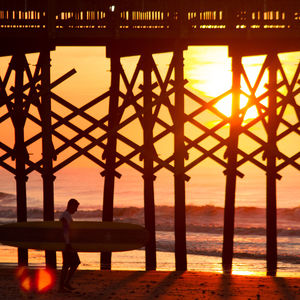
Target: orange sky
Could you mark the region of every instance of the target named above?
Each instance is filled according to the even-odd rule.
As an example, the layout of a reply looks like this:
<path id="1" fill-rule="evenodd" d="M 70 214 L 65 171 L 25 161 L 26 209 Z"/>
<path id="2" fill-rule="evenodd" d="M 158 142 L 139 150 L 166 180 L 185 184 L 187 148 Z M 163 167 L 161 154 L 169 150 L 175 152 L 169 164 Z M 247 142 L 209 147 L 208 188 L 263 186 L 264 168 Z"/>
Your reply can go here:
<path id="1" fill-rule="evenodd" d="M 107 91 L 110 85 L 110 62 L 105 57 L 105 47 L 63 47 L 51 52 L 51 76 L 53 81 L 72 69 L 76 69 L 77 73 L 54 89 L 54 92 L 74 105 L 79 107 Z M 185 76 L 189 81 L 187 87 L 207 100 L 217 96 L 231 87 L 231 59 L 227 57 L 227 47 L 190 47 L 185 53 Z M 264 57 L 249 57 L 242 60 L 252 83 L 256 78 Z M 284 68 L 290 79 L 299 61 L 299 52 L 280 55 Z M 173 150 L 173 138 L 171 133 L 155 145 L 161 158 L 169 156 Z M 136 143 L 142 143 L 142 137 L 140 124 L 136 121 L 121 131 L 129 137 L 135 139 Z M 13 146 L 13 132 L 10 122 L 5 122 L 2 126 L 0 137 L 1 141 L 5 141 L 8 145 Z M 292 135 L 280 146 L 286 151 L 293 153 L 299 150 L 300 141 L 298 136 Z M 162 74 L 166 73 L 171 57 L 171 53 L 154 56 L 158 67 Z M 241 168 L 241 172 L 249 172 L 249 177 L 258 178 L 264 181 L 264 172 L 247 164 Z M 137 57 L 122 59 L 123 66 L 130 78 L 137 62 Z M 201 164 L 197 170 L 191 170 L 191 174 L 201 173 L 205 176 L 200 170 L 201 166 L 217 169 L 221 175 L 224 168 L 208 160 Z M 300 179 L 299 172 L 288 167 L 283 173 L 287 178 L 291 176 L 293 180 Z M 186 127 L 186 132 L 189 137 L 195 138 L 200 131 L 188 123 Z M 107 113 L 107 105 L 105 104 L 92 113 L 95 117 L 99 118 Z M 217 107 L 222 113 L 228 114 L 228 107 L 231 99 L 226 99 Z M 28 121 L 26 131 L 28 136 L 38 132 L 39 128 Z M 72 164 L 72 167 L 94 165 L 86 159 L 80 159 Z M 28 150 L 34 156 L 40 156 L 40 144 L 38 143 Z M 1 68 L 0 73 L 2 77 L 7 65 L 8 58 L 1 58 L 0 63 Z M 241 140 L 246 148 L 258 147 L 241 135 Z M 202 117 L 207 119 L 207 126 L 214 126 L 218 120 L 211 120 L 211 114 Z M 28 60 L 33 68 L 36 61 L 37 55 L 29 55 Z M 208 139 L 203 141 L 203 145 L 209 147 L 215 142 Z M 86 121 L 78 119 L 76 123 L 87 127 Z M 196 150 L 190 150 L 190 158 L 199 154 Z M 241 180 L 238 190 L 247 184 L 247 180 Z M 61 131 L 72 136 L 73 133 L 65 128 Z M 94 152 L 99 158 L 102 154 L 100 149 Z M 67 110 L 63 111 L 56 107 L 62 115 L 67 114 Z M 253 118 L 255 110 L 247 116 Z M 1 115 L 5 112 L 5 108 L 0 108 Z M 124 145 L 122 151 L 129 151 Z M 263 85 L 259 90 L 264 91 Z M 164 113 L 162 117 L 168 118 Z M 225 126 L 224 132 L 228 132 Z M 137 135 L 137 127 L 140 133 Z M 157 128 L 157 132 L 162 129 Z M 98 135 L 102 133 L 99 130 Z M 84 141 L 80 142 L 84 145 Z"/>

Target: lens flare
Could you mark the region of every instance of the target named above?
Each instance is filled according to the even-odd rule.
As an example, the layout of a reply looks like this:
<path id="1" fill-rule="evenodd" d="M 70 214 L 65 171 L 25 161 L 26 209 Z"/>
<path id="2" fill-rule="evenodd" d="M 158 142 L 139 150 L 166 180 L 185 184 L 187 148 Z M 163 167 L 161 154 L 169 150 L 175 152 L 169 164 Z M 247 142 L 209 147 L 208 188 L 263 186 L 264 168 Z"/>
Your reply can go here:
<path id="1" fill-rule="evenodd" d="M 20 285 L 22 290 L 26 292 L 28 292 L 32 291 L 32 281 L 30 277 L 31 276 L 25 276 L 25 277 L 21 279 Z"/>
<path id="2" fill-rule="evenodd" d="M 19 280 L 20 284 L 20 288 L 24 291 L 26 292 L 30 292 L 32 289 L 32 281 L 30 275 L 28 274 L 28 270 L 26 267 L 22 266 L 18 268 L 16 272 L 16 276 Z"/>
<path id="3" fill-rule="evenodd" d="M 35 288 L 36 292 L 41 293 L 47 292 L 49 290 L 53 287 L 55 281 L 55 277 L 53 271 L 49 269 L 40 269 L 36 271 L 35 278 Z"/>
<path id="4" fill-rule="evenodd" d="M 22 267 L 17 268 L 16 273 L 16 277 L 19 279 L 27 275 L 28 271 L 26 267 L 20 266 Z"/>
<path id="5" fill-rule="evenodd" d="M 55 273 L 50 269 L 39 269 L 34 272 L 29 273 L 28 268 L 24 267 L 19 267 L 16 272 L 16 276 L 18 279 L 20 283 L 20 287 L 24 292 L 28 292 L 44 293 L 48 291 L 54 286 L 55 282 Z"/>

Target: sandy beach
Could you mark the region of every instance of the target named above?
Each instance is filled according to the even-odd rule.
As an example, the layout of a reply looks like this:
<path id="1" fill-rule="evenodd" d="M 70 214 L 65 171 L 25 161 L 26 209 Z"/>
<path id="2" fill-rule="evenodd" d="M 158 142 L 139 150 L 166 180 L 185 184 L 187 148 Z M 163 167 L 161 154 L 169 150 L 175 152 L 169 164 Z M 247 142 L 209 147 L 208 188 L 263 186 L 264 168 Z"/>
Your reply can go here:
<path id="1" fill-rule="evenodd" d="M 60 271 L 55 272 L 56 281 L 53 287 L 45 293 L 37 293 L 36 291 L 26 292 L 21 289 L 19 280 L 16 276 L 16 269 L 0 269 L 0 291 L 1 299 L 11 300 L 22 299 L 43 299 L 47 300 L 72 299 L 181 299 L 283 299 L 300 299 L 300 278 L 294 278 L 272 277 L 264 276 L 260 277 L 239 275 L 225 275 L 214 273 L 193 272 L 141 271 L 100 271 L 78 270 L 74 277 L 73 285 L 76 289 L 71 292 L 59 293 L 57 289 L 57 283 Z M 34 277 L 37 270 L 28 270 L 29 276 Z"/>

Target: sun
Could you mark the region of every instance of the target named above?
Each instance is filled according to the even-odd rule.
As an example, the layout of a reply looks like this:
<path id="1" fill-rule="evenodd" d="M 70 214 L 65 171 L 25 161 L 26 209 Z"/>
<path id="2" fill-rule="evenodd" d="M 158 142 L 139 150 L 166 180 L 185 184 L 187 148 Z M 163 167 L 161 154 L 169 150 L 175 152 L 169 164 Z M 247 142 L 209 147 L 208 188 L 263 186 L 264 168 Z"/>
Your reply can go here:
<path id="1" fill-rule="evenodd" d="M 200 91 L 204 96 L 211 97 L 216 97 L 228 90 L 231 86 L 231 60 L 228 56 L 227 47 L 189 47 L 185 59 L 185 67 L 186 77 L 189 81 L 188 86 L 195 90 Z"/>
<path id="2" fill-rule="evenodd" d="M 227 96 L 218 101 L 214 106 L 216 108 L 224 115 L 229 118 L 232 114 L 232 96 L 231 94 Z M 258 112 L 256 106 L 252 105 L 246 111 L 243 117 L 243 121 L 245 122 L 254 119 L 258 116 Z M 240 108 L 241 110 L 247 106 L 248 102 L 248 98 L 241 94 L 240 99 Z"/>
<path id="3" fill-rule="evenodd" d="M 227 47 L 206 47 L 206 51 L 196 47 L 189 49 L 190 53 L 186 60 L 187 77 L 189 81 L 189 86 L 193 89 L 200 92 L 205 97 L 207 97 L 208 101 L 220 96 L 231 89 L 232 85 L 232 76 L 231 59 L 228 55 Z M 252 87 L 254 86 L 266 56 L 256 56 L 254 57 L 244 57 L 242 63 L 247 77 Z M 230 94 L 222 98 L 213 106 L 226 117 L 230 117 L 232 114 L 232 94 Z M 242 75 L 241 78 L 241 91 L 244 91 L 240 95 L 240 109 L 244 109 L 250 99 L 243 94 L 244 93 L 250 96 L 251 92 Z M 247 122 L 258 117 L 258 112 L 255 105 L 250 105 L 243 116 L 243 122 Z M 256 97 L 262 94 L 266 91 L 265 85 L 268 80 L 268 75 L 266 71 L 254 93 Z"/>

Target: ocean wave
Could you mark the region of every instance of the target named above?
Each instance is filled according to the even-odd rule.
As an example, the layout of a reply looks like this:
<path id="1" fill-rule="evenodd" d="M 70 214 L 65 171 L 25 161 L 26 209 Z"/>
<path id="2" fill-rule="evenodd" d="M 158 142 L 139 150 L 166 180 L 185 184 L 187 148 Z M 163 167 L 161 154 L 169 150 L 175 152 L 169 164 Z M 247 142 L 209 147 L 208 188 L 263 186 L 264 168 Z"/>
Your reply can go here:
<path id="1" fill-rule="evenodd" d="M 239 252 L 235 252 L 233 257 L 236 258 L 245 259 L 262 260 L 266 260 L 266 256 L 265 254 L 257 253 Z M 277 261 L 280 262 L 288 263 L 293 264 L 300 264 L 300 256 L 295 255 L 291 255 L 283 254 L 277 256 Z M 205 251 L 207 250 L 193 250 L 187 249 L 187 254 L 200 255 L 209 256 L 220 257 L 222 256 L 222 252 L 217 250 Z M 171 251 L 169 249 L 163 250 L 165 249 L 158 249 L 161 251 Z"/>
<path id="2" fill-rule="evenodd" d="M 211 234 L 223 234 L 224 207 L 211 205 L 197 206 L 191 205 L 186 205 L 186 227 L 188 232 L 199 232 Z M 266 212 L 265 208 L 255 207 L 236 207 L 235 212 L 235 234 L 240 235 L 257 235 L 261 236 L 266 234 Z M 300 236 L 300 206 L 293 208 L 277 208 L 278 236 Z M 144 207 L 114 207 L 114 221 L 134 223 L 144 225 Z M 155 208 L 155 214 L 156 229 L 162 231 L 174 231 L 174 207 L 170 206 L 163 206 L 157 205 Z M 16 195 L 0 192 L 0 222 L 16 221 Z M 102 209 L 88 209 L 81 206 L 74 216 L 74 220 L 91 220 L 96 221 L 102 219 Z M 41 208 L 32 207 L 28 207 L 27 212 L 28 220 L 41 220 L 43 217 L 43 212 Z M 55 219 L 59 219 L 63 209 L 55 210 Z"/>
<path id="3" fill-rule="evenodd" d="M 224 209 L 222 207 L 211 205 L 196 206 L 194 205 L 186 205 L 186 212 L 187 218 L 198 218 L 200 217 L 216 219 L 219 218 L 223 219 Z M 236 207 L 235 212 L 237 218 L 244 218 L 255 217 L 256 219 L 265 218 L 265 208 L 257 207 Z M 296 221 L 300 219 L 300 205 L 299 207 L 289 208 L 278 208 L 277 212 L 279 218 Z M 143 216 L 144 208 L 140 207 L 135 207 L 120 207 L 114 208 L 114 213 L 116 217 L 126 216 L 126 217 L 138 215 Z M 16 205 L 16 195 L 7 193 L 0 192 L 0 209 L 5 208 L 9 208 L 13 209 Z M 157 216 L 166 216 L 173 217 L 174 213 L 174 207 L 168 206 L 157 205 L 155 209 Z M 96 213 L 97 209 L 94 208 L 89 210 L 83 207 L 82 206 L 82 210 L 87 211 L 91 214 Z M 77 214 L 81 212 L 79 211 Z"/>
<path id="4" fill-rule="evenodd" d="M 187 236 L 187 254 L 210 256 L 218 257 L 222 257 L 222 237 L 210 241 L 208 236 L 204 236 L 192 237 L 196 239 L 190 239 L 189 234 Z M 234 253 L 234 258 L 246 259 L 261 260 L 266 260 L 266 250 L 265 243 L 263 243 L 252 241 L 252 245 L 248 242 L 243 241 L 235 242 Z M 292 248 L 292 244 L 288 243 L 284 243 L 279 237 L 279 244 L 283 243 L 278 249 L 278 261 L 287 263 L 296 264 L 300 264 L 300 256 L 296 250 Z M 157 237 L 156 246 L 158 251 L 167 252 L 175 252 L 175 246 L 174 239 L 168 237 L 163 234 L 158 233 Z"/>
<path id="5" fill-rule="evenodd" d="M 7 206 L 11 207 L 11 206 L 15 205 L 16 201 L 16 196 L 12 194 L 1 192 L 0 193 L 0 206 Z"/>
<path id="6" fill-rule="evenodd" d="M 209 206 L 196 207 L 194 206 L 187 206 L 187 211 L 186 226 L 187 232 L 197 232 L 211 234 L 223 234 L 223 209 L 219 207 Z M 264 209 L 260 208 L 246 208 L 242 207 L 237 209 L 238 212 L 236 218 L 235 234 L 240 235 L 257 235 L 261 236 L 266 235 L 265 222 L 265 215 L 261 219 L 256 215 Z M 278 216 L 279 222 L 277 231 L 279 236 L 300 236 L 300 228 L 298 222 L 291 221 L 292 214 L 297 214 L 300 209 L 280 209 L 278 214 L 285 217 Z M 114 221 L 133 223 L 144 225 L 144 209 L 136 207 L 125 207 L 121 208 L 114 208 Z M 174 231 L 174 219 L 173 214 L 174 208 L 166 206 L 158 206 L 156 209 L 156 231 Z M 92 210 L 80 210 L 74 215 L 74 219 L 79 220 L 90 220 L 97 221 L 102 219 L 102 212 L 99 208 Z M 16 218 L 16 209 L 4 206 L 0 206 L 0 221 L 5 223 L 10 220 L 15 222 Z M 36 208 L 28 208 L 27 213 L 28 220 L 42 220 L 43 214 L 43 210 Z M 62 211 L 55 211 L 55 219 L 59 219 Z M 250 216 L 254 214 L 255 218 Z M 249 216 L 249 211 L 252 214 Z"/>
<path id="7" fill-rule="evenodd" d="M 203 249 L 201 248 L 197 249 L 193 247 L 189 247 L 188 243 L 187 246 L 187 254 L 199 255 L 219 257 L 222 257 L 222 250 L 220 249 Z M 264 253 L 259 252 L 235 251 L 234 254 L 234 258 L 246 259 L 261 260 L 265 260 L 266 258 L 266 254 Z M 300 256 L 298 255 L 294 255 L 283 253 L 277 255 L 278 262 L 282 262 L 294 264 L 300 264 Z M 158 251 L 167 252 L 174 252 L 175 250 L 174 243 L 168 242 L 166 242 L 162 243 L 158 241 L 157 244 L 157 249 Z"/>
<path id="8" fill-rule="evenodd" d="M 216 220 L 223 220 L 224 208 L 219 206 L 209 205 L 198 206 L 192 205 L 186 205 L 186 213 L 187 219 L 202 218 Z M 236 207 L 235 211 L 236 219 L 246 219 L 250 218 L 255 219 L 265 219 L 266 209 L 259 207 Z M 144 212 L 144 208 L 131 206 L 132 207 L 118 207 L 114 208 L 114 215 L 117 217 L 143 217 Z M 277 211 L 278 217 L 285 220 L 298 221 L 300 217 L 300 206 L 292 208 L 278 208 Z M 14 209 L 16 205 L 16 195 L 7 193 L 0 192 L 0 210 L 7 208 Z M 174 207 L 158 205 L 155 208 L 156 215 L 160 217 L 164 216 L 173 218 L 174 214 Z M 101 217 L 101 211 L 95 208 L 91 209 L 80 207 L 81 208 L 76 214 L 79 218 L 91 215 L 99 217 L 99 212 Z M 32 207 L 29 213 L 33 213 L 32 209 L 42 209 Z"/>

